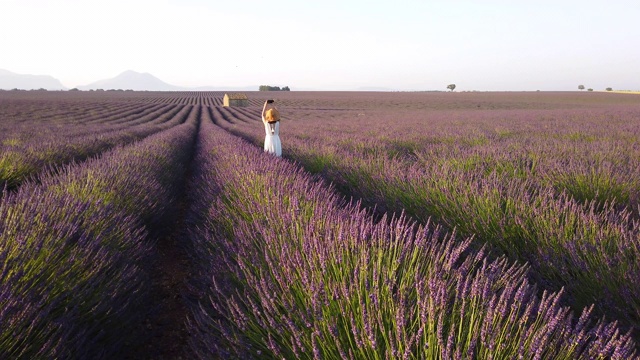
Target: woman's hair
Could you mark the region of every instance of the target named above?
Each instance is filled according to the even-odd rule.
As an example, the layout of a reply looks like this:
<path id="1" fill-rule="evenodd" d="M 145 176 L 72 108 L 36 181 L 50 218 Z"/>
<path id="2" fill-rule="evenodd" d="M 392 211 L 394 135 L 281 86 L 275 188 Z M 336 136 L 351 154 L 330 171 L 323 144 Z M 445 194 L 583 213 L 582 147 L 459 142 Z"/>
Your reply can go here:
<path id="1" fill-rule="evenodd" d="M 271 108 L 267 110 L 265 114 L 265 118 L 267 121 L 268 122 L 275 122 L 280 120 L 280 114 L 278 110 L 274 108 Z"/>

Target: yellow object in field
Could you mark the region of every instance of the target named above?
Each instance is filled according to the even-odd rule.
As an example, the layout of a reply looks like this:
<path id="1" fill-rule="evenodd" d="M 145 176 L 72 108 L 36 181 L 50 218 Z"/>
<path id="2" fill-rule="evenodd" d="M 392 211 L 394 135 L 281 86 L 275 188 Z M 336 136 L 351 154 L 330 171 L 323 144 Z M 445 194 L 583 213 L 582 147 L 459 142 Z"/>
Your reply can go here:
<path id="1" fill-rule="evenodd" d="M 267 110 L 265 114 L 265 118 L 267 121 L 268 122 L 275 122 L 280 120 L 280 115 L 278 110 L 274 108 L 271 108 Z"/>

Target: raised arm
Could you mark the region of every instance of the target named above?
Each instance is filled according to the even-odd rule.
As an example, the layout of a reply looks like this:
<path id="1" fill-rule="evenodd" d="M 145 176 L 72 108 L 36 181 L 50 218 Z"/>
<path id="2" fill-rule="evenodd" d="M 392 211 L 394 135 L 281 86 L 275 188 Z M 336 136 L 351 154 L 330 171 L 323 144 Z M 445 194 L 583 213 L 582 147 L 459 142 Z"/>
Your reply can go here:
<path id="1" fill-rule="evenodd" d="M 262 121 L 266 123 L 265 114 L 267 107 L 268 104 L 268 100 L 266 100 L 263 107 L 261 115 L 262 117 Z"/>

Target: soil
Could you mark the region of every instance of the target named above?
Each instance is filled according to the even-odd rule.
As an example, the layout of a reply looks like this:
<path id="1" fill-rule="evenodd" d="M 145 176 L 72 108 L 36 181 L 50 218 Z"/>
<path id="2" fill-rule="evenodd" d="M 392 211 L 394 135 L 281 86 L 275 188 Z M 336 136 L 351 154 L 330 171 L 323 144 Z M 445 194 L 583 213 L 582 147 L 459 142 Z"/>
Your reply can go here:
<path id="1" fill-rule="evenodd" d="M 145 339 L 140 344 L 126 344 L 122 358 L 140 360 L 148 359 L 159 360 L 168 359 L 177 360 L 194 358 L 189 349 L 188 343 L 190 336 L 189 330 L 186 323 L 189 312 L 188 307 L 190 292 L 188 286 L 188 280 L 193 277 L 189 258 L 186 252 L 188 237 L 185 230 L 185 218 L 189 208 L 187 183 L 191 176 L 191 165 L 185 173 L 180 192 L 175 202 L 175 206 L 162 224 L 151 227 L 156 230 L 150 234 L 149 239 L 155 239 L 156 259 L 150 272 L 152 285 L 151 306 L 148 316 L 137 330 L 139 335 L 134 338 Z"/>
<path id="2" fill-rule="evenodd" d="M 186 323 L 188 312 L 187 303 L 189 294 L 186 280 L 190 278 L 190 265 L 182 245 L 186 239 L 182 232 L 184 216 L 186 209 L 186 203 L 183 199 L 178 205 L 178 214 L 164 225 L 164 232 L 159 232 L 156 245 L 157 257 L 152 274 L 152 303 L 154 307 L 139 329 L 143 334 L 144 343 L 135 345 L 131 344 L 124 357 L 126 359 L 192 359 L 188 352 L 188 345 L 189 333 Z"/>

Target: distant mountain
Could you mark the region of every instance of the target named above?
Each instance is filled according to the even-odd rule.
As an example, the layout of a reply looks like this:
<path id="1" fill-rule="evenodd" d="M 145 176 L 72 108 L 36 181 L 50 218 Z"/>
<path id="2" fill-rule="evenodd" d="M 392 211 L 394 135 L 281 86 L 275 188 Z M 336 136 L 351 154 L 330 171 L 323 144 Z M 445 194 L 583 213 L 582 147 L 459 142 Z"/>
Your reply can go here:
<path id="1" fill-rule="evenodd" d="M 108 90 L 113 90 L 160 91 L 258 91 L 258 85 L 252 86 L 235 87 L 215 86 L 185 87 L 177 86 L 167 83 L 148 73 L 141 73 L 134 71 L 128 70 L 110 79 L 106 79 L 94 82 L 87 85 L 75 87 L 80 90 L 95 90 L 99 89 Z M 0 89 L 5 90 L 17 89 L 26 90 L 36 89 L 59 90 L 69 90 L 60 81 L 50 76 L 42 75 L 27 75 L 17 74 L 6 70 L 0 69 Z"/>
<path id="2" fill-rule="evenodd" d="M 117 89 L 143 91 L 172 91 L 187 90 L 187 88 L 172 85 L 167 83 L 148 73 L 140 73 L 129 70 L 120 74 L 113 78 L 97 81 L 87 85 L 76 87 L 80 90 L 102 89 L 105 90 Z"/>
<path id="3" fill-rule="evenodd" d="M 7 90 L 15 89 L 30 90 L 35 89 L 58 90 L 63 90 L 67 89 L 59 80 L 47 75 L 37 75 L 19 74 L 6 70 L 0 69 L 0 89 Z"/>

